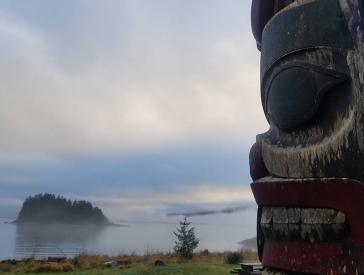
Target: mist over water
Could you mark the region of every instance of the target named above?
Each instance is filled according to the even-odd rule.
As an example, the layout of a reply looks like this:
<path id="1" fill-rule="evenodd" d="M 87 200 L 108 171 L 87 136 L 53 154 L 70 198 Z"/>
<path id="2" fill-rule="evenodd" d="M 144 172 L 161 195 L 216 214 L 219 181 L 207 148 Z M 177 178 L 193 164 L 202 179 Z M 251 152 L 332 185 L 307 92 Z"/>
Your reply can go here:
<path id="1" fill-rule="evenodd" d="M 43 258 L 51 256 L 73 257 L 81 253 L 117 255 L 124 253 L 131 253 L 144 254 L 156 252 L 168 252 L 173 250 L 174 242 L 173 232 L 178 226 L 179 217 L 174 217 L 169 220 L 152 222 L 138 221 L 127 222 L 128 227 L 118 227 L 114 226 L 104 227 L 50 224 L 46 225 L 23 225 L 5 224 L 4 222 L 9 220 L 0 219 L 0 259 L 7 259 L 14 258 L 19 259 L 29 257 Z M 195 228 L 196 234 L 200 240 L 199 250 L 209 249 L 211 251 L 227 251 L 236 250 L 242 247 L 237 243 L 255 235 L 255 208 L 245 212 L 226 214 L 220 214 L 201 217 L 194 217 L 189 219 Z"/>

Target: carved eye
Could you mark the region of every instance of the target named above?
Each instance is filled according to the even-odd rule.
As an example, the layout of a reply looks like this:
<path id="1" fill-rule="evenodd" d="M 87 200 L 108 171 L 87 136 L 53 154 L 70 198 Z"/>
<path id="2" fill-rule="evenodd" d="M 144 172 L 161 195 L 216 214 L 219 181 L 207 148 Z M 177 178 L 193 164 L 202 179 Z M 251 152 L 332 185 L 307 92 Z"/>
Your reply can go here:
<path id="1" fill-rule="evenodd" d="M 349 79 L 349 76 L 343 74 L 338 72 L 311 65 L 296 63 L 282 68 L 279 72 L 275 74 L 265 89 L 264 102 L 264 107 L 266 115 L 269 121 L 273 121 L 281 130 L 290 130 L 310 120 L 317 113 L 322 97 L 336 86 Z"/>
<path id="2" fill-rule="evenodd" d="M 276 13 L 293 2 L 295 0 L 253 0 L 252 4 L 251 15 L 251 21 L 253 34 L 257 42 L 258 47 L 260 50 L 260 46 L 262 39 L 262 33 L 264 28 L 267 23 L 274 15 Z"/>

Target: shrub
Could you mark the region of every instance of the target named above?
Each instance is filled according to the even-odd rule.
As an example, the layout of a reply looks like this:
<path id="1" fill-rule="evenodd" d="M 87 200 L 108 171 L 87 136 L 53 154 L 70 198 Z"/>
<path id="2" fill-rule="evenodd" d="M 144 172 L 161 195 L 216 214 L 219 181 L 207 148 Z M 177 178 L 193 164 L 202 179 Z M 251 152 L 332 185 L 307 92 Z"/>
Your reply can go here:
<path id="1" fill-rule="evenodd" d="M 242 260 L 241 253 L 237 252 L 229 252 L 225 257 L 225 263 L 228 264 L 239 264 L 241 261 Z"/>

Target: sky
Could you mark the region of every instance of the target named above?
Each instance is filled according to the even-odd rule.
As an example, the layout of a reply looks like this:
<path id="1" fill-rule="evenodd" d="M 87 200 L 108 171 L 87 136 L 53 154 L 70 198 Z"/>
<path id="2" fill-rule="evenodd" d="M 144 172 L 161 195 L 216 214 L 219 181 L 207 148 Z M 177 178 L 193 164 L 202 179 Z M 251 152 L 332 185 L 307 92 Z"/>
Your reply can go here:
<path id="1" fill-rule="evenodd" d="M 0 16 L 0 216 L 18 211 L 26 196 L 47 192 L 54 193 L 77 199 L 86 199 L 103 208 L 111 219 L 140 219 L 164 217 L 169 213 L 217 209 L 251 204 L 253 200 L 250 188 L 248 153 L 257 133 L 265 132 L 268 127 L 261 107 L 259 87 L 259 55 L 250 28 L 250 0 L 75 0 L 57 1 L 35 0 L 1 0 Z"/>

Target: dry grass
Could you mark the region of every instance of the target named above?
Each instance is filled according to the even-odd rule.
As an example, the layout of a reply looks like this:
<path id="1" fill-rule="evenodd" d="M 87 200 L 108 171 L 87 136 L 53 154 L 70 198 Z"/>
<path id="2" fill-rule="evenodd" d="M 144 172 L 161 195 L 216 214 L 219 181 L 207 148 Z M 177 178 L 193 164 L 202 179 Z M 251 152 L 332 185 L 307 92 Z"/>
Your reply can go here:
<path id="1" fill-rule="evenodd" d="M 161 261 L 167 265 L 184 263 L 195 264 L 224 263 L 226 257 L 230 252 L 224 252 L 220 253 L 214 252 L 210 252 L 206 250 L 206 251 L 195 253 L 192 259 L 188 260 L 180 257 L 173 253 L 160 253 L 144 255 L 145 256 L 131 255 L 105 256 L 101 255 L 92 255 L 82 254 L 72 259 L 64 259 L 59 262 L 51 262 L 44 260 L 37 260 L 32 258 L 19 261 L 4 261 L 0 262 L 0 272 L 40 273 L 66 272 L 79 270 L 103 268 L 105 262 L 112 261 L 117 261 L 120 267 L 123 268 L 154 265 L 157 260 Z M 257 254 L 253 251 L 242 251 L 241 254 L 241 259 L 245 261 L 257 261 Z"/>
<path id="2" fill-rule="evenodd" d="M 25 259 L 21 261 L 17 261 L 9 262 L 6 261 L 0 262 L 0 271 L 5 272 L 28 272 L 35 273 L 56 272 L 66 272 L 73 271 L 76 269 L 72 261 L 67 259 L 61 262 L 50 262 L 43 260 L 36 260 L 32 258 L 28 258 L 30 259 Z"/>
<path id="3" fill-rule="evenodd" d="M 73 259 L 74 265 L 79 268 L 93 268 L 102 266 L 104 262 L 112 260 L 118 261 L 122 265 L 138 264 L 145 265 L 149 265 L 153 263 L 158 260 L 162 261 L 167 264 L 170 263 L 223 263 L 226 257 L 230 252 L 210 252 L 206 250 L 201 252 L 195 253 L 192 259 L 190 260 L 180 257 L 174 253 L 156 253 L 144 255 L 144 256 L 124 254 L 110 257 L 111 256 L 94 255 L 82 254 Z M 257 261 L 258 257 L 256 251 L 240 251 L 242 261 Z"/>

